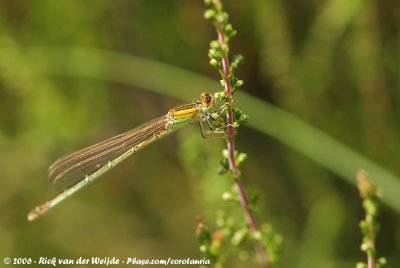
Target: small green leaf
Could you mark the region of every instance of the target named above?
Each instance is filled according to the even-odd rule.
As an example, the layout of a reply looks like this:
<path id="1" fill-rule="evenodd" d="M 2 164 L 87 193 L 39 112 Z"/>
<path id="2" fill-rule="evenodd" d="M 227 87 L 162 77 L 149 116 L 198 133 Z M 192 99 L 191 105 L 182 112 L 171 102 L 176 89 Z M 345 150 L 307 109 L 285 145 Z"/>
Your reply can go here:
<path id="1" fill-rule="evenodd" d="M 209 63 L 210 63 L 210 65 L 218 69 L 221 68 L 221 64 L 217 60 L 213 58 L 214 59 L 211 59 Z"/>
<path id="2" fill-rule="evenodd" d="M 205 253 L 208 251 L 208 247 L 206 245 L 202 244 L 202 246 L 201 244 L 199 248 L 200 252 Z"/>
<path id="3" fill-rule="evenodd" d="M 367 268 L 367 265 L 365 263 L 359 262 L 356 264 L 356 268 Z"/>
<path id="4" fill-rule="evenodd" d="M 247 158 L 247 154 L 245 153 L 239 153 L 237 157 L 236 158 L 237 166 L 240 166 Z"/>
<path id="5" fill-rule="evenodd" d="M 234 86 L 236 87 L 234 88 L 239 88 L 243 86 L 244 82 L 243 80 L 237 80 Z"/>
<path id="6" fill-rule="evenodd" d="M 219 51 L 217 50 L 221 50 L 221 43 L 217 40 L 212 40 L 210 43 L 210 47 L 213 49 Z"/>
<path id="7" fill-rule="evenodd" d="M 228 47 L 227 43 L 223 43 L 222 45 L 221 43 L 221 51 L 222 57 L 227 57 L 229 50 L 229 45 Z"/>
<path id="8" fill-rule="evenodd" d="M 377 206 L 375 201 L 370 198 L 368 198 L 363 201 L 363 206 L 365 210 L 367 215 L 374 216 L 378 215 L 377 214 Z"/>
<path id="9" fill-rule="evenodd" d="M 220 60 L 222 59 L 220 51 L 212 48 L 210 48 L 209 51 L 208 56 L 210 59 L 214 59 L 218 61 L 222 61 Z"/>
<path id="10" fill-rule="evenodd" d="M 230 201 L 234 199 L 234 198 L 231 192 L 224 192 L 222 196 L 222 199 L 225 201 Z"/>
<path id="11" fill-rule="evenodd" d="M 226 25 L 225 26 L 225 30 L 224 28 L 225 33 L 228 33 L 233 31 L 234 30 L 232 24 L 228 24 Z"/>
<path id="12" fill-rule="evenodd" d="M 212 0 L 204 0 L 205 5 L 208 6 L 212 5 L 213 4 Z"/>
<path id="13" fill-rule="evenodd" d="M 261 241 L 262 237 L 262 233 L 260 231 L 256 231 L 252 233 L 252 238 L 258 241 Z"/>
<path id="14" fill-rule="evenodd" d="M 228 77 L 231 84 L 232 85 L 233 85 L 237 82 L 238 78 L 237 79 L 233 73 L 230 73 L 230 75 Z"/>
<path id="15" fill-rule="evenodd" d="M 248 115 L 243 113 L 242 110 L 236 107 L 234 108 L 233 109 L 234 117 L 234 121 L 240 125 L 241 124 L 245 124 L 248 120 L 249 116 Z"/>
<path id="16" fill-rule="evenodd" d="M 249 117 L 248 115 L 243 113 L 236 121 L 236 122 L 240 124 L 244 124 L 247 123 L 247 122 L 249 118 Z"/>
<path id="17" fill-rule="evenodd" d="M 207 9 L 204 13 L 204 17 L 205 19 L 214 20 L 216 18 L 217 14 L 215 10 L 213 9 Z"/>
<path id="18" fill-rule="evenodd" d="M 226 36 L 229 40 L 237 34 L 237 31 L 232 28 L 234 27 L 230 24 L 226 24 L 228 25 L 225 25 L 224 30 L 224 32 Z"/>
<path id="19" fill-rule="evenodd" d="M 223 25 L 224 25 L 228 22 L 229 18 L 229 14 L 226 12 L 220 12 L 222 13 L 218 14 L 216 18 L 217 22 Z"/>
<path id="20" fill-rule="evenodd" d="M 386 265 L 387 263 L 387 262 L 386 258 L 382 257 L 380 257 L 377 261 L 378 264 L 382 266 Z"/>
<path id="21" fill-rule="evenodd" d="M 220 166 L 218 172 L 219 176 L 220 175 L 226 174 L 229 170 L 229 163 L 227 158 L 222 158 L 224 159 L 220 160 Z"/>
<path id="22" fill-rule="evenodd" d="M 214 95 L 214 97 L 216 100 L 225 102 L 229 99 L 228 98 L 225 91 L 219 91 L 221 92 L 216 92 Z"/>
<path id="23" fill-rule="evenodd" d="M 225 148 L 222 152 L 223 157 L 226 159 L 228 159 L 229 155 L 229 151 L 226 149 Z"/>
<path id="24" fill-rule="evenodd" d="M 231 72 L 235 71 L 236 70 L 237 70 L 239 65 L 244 63 L 244 58 L 241 54 L 233 56 L 233 58 L 231 62 L 230 69 Z"/>
<path id="25" fill-rule="evenodd" d="M 244 227 L 246 228 L 242 228 L 236 231 L 231 239 L 231 241 L 232 245 L 237 246 L 238 246 L 243 243 L 244 240 L 248 237 L 249 231 L 248 227 Z"/>
<path id="26" fill-rule="evenodd" d="M 365 252 L 369 250 L 371 247 L 370 248 L 370 243 L 366 242 L 362 243 L 360 247 L 361 251 Z"/>

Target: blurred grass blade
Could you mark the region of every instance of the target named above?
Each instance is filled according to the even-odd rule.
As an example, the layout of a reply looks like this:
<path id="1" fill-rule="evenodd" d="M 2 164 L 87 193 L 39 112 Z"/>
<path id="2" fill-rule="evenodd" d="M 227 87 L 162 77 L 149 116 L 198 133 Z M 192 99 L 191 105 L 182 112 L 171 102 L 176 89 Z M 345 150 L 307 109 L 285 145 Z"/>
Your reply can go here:
<path id="1" fill-rule="evenodd" d="M 84 77 L 131 85 L 189 101 L 195 96 L 194 92 L 218 88 L 216 81 L 195 73 L 170 65 L 126 54 L 92 48 L 74 47 L 49 47 L 23 47 L 25 57 L 33 62 L 38 75 L 67 75 Z M 368 159 L 332 137 L 317 129 L 289 113 L 251 96 L 243 92 L 238 92 L 238 105 L 246 107 L 246 111 L 251 117 L 247 125 L 252 128 L 270 136 L 313 160 L 320 165 L 335 173 L 354 185 L 355 176 L 359 167 L 367 170 L 378 186 L 382 189 L 384 194 L 383 201 L 400 213 L 400 196 L 398 192 L 400 188 L 400 179 L 384 168 Z M 2 47 L 0 51 L 0 57 L 10 49 Z"/>

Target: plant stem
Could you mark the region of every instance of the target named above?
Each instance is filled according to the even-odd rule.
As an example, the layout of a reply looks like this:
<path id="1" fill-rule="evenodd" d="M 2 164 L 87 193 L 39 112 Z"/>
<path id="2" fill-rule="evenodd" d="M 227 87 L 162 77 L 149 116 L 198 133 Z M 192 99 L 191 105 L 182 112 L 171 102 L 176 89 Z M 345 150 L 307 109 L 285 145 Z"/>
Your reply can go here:
<path id="1" fill-rule="evenodd" d="M 365 217 L 360 223 L 360 228 L 363 235 L 363 241 L 361 245 L 361 250 L 367 254 L 367 266 L 365 263 L 361 263 L 365 267 L 372 268 L 379 267 L 383 267 L 382 265 L 386 264 L 385 258 L 376 259 L 376 252 L 375 243 L 378 232 L 379 226 L 377 219 L 378 214 L 379 210 L 379 200 L 381 196 L 380 190 L 374 185 L 370 179 L 368 174 L 363 170 L 359 170 L 357 174 L 357 183 L 359 191 L 360 196 L 362 200 L 362 205 L 364 209 L 365 213 Z"/>
<path id="2" fill-rule="evenodd" d="M 235 158 L 235 146 L 234 135 L 235 133 L 233 125 L 233 116 L 232 105 L 233 101 L 232 96 L 232 88 L 230 80 L 230 71 L 228 53 L 222 58 L 223 78 L 225 82 L 225 89 L 227 97 L 226 107 L 227 123 L 227 129 L 226 138 L 228 153 L 228 157 L 230 173 L 233 178 L 235 182 L 241 205 L 244 211 L 246 220 L 248 224 L 253 235 L 258 233 L 258 229 L 256 221 L 254 216 L 249 207 L 249 204 L 247 196 L 245 192 L 244 186 L 241 180 L 241 175 L 240 171 L 237 166 Z M 255 246 L 256 251 L 260 259 L 261 264 L 263 268 L 270 268 L 270 263 L 268 258 L 264 247 L 260 241 L 258 241 Z M 221 45 L 225 45 L 225 35 L 221 28 L 222 27 L 217 27 L 218 39 Z"/>
<path id="3" fill-rule="evenodd" d="M 373 257 L 369 255 L 368 258 L 368 268 L 375 268 L 375 262 Z"/>
<path id="4" fill-rule="evenodd" d="M 367 252 L 367 262 L 368 268 L 375 268 L 375 239 L 371 239 L 369 242 L 372 250 Z M 374 230 L 370 229 L 368 231 L 370 237 L 375 237 L 375 233 Z M 367 216 L 366 217 L 367 219 Z"/>

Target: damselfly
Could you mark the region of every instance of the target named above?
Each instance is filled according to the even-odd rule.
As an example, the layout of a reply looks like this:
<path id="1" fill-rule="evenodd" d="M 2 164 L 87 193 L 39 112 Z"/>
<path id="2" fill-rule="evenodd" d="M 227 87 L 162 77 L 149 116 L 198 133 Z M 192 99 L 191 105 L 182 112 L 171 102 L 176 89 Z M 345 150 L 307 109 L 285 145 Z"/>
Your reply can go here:
<path id="1" fill-rule="evenodd" d="M 53 189 L 62 192 L 48 201 L 32 210 L 28 215 L 28 220 L 31 221 L 36 219 L 44 214 L 49 210 L 76 192 L 80 190 L 89 184 L 109 170 L 127 158 L 151 143 L 182 127 L 194 122 L 199 122 L 204 137 L 202 125 L 205 120 L 212 129 L 208 120 L 211 118 L 215 120 L 216 101 L 210 93 L 204 92 L 201 96 L 201 100 L 169 110 L 167 114 L 143 124 L 131 130 L 81 150 L 72 153 L 58 159 L 49 167 L 49 181 Z"/>

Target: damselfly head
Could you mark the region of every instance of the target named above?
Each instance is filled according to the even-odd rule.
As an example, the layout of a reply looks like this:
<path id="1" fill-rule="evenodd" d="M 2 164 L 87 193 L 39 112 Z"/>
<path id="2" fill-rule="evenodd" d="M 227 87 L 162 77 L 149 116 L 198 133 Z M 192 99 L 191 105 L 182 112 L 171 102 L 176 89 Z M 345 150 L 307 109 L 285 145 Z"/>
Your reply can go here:
<path id="1" fill-rule="evenodd" d="M 213 96 L 209 93 L 207 92 L 205 92 L 201 94 L 201 100 L 203 108 L 210 109 L 216 106 L 216 101 Z"/>

